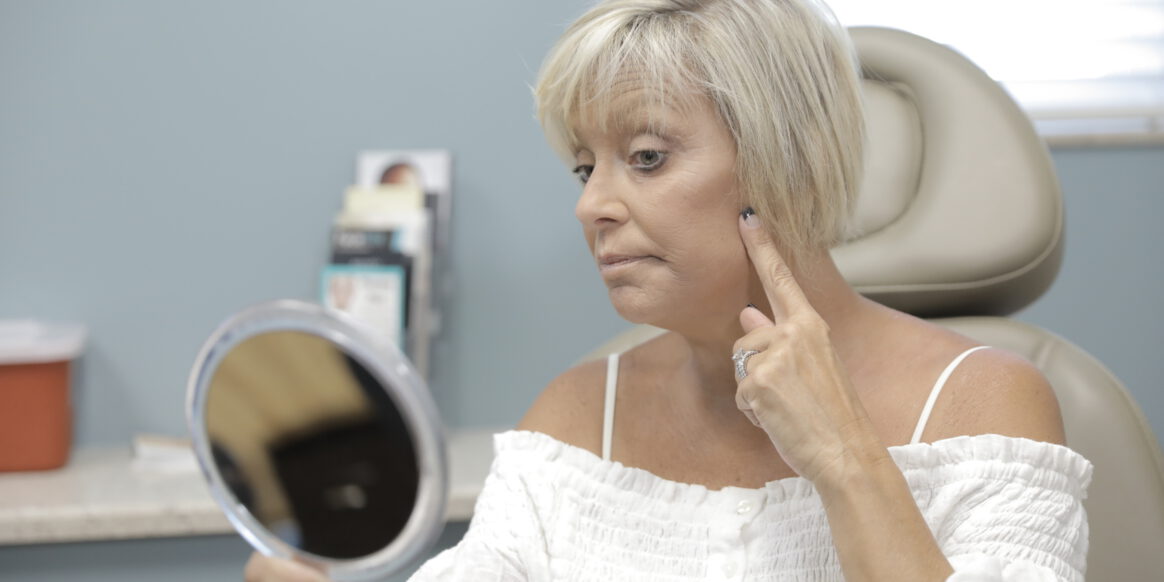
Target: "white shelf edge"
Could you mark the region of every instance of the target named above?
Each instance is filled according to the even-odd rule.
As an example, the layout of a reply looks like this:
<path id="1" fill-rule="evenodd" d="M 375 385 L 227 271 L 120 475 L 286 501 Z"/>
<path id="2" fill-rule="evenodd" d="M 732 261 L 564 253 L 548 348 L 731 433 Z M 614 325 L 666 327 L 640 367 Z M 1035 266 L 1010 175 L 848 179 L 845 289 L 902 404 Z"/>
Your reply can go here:
<path id="1" fill-rule="evenodd" d="M 133 469 L 130 448 L 126 447 L 83 447 L 74 451 L 68 466 L 54 471 L 0 474 L 0 545 L 18 545 L 231 534 L 233 529 L 211 497 L 201 474 L 192 470 L 144 473 Z M 448 432 L 450 488 L 445 521 L 464 521 L 470 519 L 493 458 L 492 435 L 506 428 L 453 429 Z"/>

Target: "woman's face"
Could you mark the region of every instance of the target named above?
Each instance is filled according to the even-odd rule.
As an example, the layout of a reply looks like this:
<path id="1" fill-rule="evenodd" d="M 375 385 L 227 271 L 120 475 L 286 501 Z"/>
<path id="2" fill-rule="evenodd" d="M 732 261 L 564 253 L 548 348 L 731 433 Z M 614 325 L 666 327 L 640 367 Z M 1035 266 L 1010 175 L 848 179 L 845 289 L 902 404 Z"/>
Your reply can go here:
<path id="1" fill-rule="evenodd" d="M 576 155 L 577 173 L 585 186 L 575 209 L 615 308 L 626 320 L 675 329 L 706 318 L 734 320 L 747 301 L 748 260 L 737 228 L 741 202 L 736 190 L 734 141 L 707 98 L 682 108 L 655 105 L 633 90 L 620 92 L 609 106 L 607 123 L 587 122 L 576 128 L 580 144 Z M 592 120 L 594 115 L 582 115 L 581 119 Z"/>

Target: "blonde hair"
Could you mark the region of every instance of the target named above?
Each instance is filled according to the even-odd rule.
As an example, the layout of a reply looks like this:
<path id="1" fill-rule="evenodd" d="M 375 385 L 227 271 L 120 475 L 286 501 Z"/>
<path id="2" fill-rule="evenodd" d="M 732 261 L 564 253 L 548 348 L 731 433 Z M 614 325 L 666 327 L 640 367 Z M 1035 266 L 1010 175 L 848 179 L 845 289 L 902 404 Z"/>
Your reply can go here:
<path id="1" fill-rule="evenodd" d="M 617 83 L 632 75 L 633 84 L 659 103 L 669 100 L 681 107 L 699 98 L 708 97 L 736 143 L 737 182 L 744 206 L 752 206 L 769 232 L 793 255 L 819 248 L 829 248 L 843 241 L 861 178 L 864 127 L 859 75 L 850 39 L 825 4 L 810 0 L 607 0 L 594 7 L 569 27 L 545 59 L 534 91 L 538 115 L 550 145 L 572 165 L 578 142 L 573 130 L 584 110 L 603 118 Z"/>

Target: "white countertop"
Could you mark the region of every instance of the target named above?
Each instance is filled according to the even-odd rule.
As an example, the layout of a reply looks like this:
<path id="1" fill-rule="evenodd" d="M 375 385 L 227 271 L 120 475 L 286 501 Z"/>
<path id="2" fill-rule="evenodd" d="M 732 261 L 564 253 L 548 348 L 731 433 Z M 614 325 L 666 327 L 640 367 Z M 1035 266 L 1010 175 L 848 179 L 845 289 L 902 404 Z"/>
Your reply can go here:
<path id="1" fill-rule="evenodd" d="M 230 524 L 212 499 L 202 475 L 191 462 L 159 467 L 135 465 L 130 446 L 75 449 L 68 465 L 62 469 L 42 472 L 0 473 L 0 545 L 6 545 L 232 533 Z M 469 519 L 493 458 L 492 434 L 505 429 L 465 429 L 449 431 L 450 490 L 446 514 L 448 521 L 463 521 Z"/>

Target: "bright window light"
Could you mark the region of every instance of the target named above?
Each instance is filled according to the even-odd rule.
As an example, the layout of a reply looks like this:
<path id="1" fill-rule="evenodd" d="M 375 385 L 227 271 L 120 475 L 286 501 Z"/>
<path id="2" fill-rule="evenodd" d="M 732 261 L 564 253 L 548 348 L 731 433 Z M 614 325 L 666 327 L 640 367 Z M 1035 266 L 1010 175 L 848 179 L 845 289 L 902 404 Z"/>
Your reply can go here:
<path id="1" fill-rule="evenodd" d="M 1085 141 L 1096 136 L 1151 140 L 1164 139 L 1164 0 L 826 0 L 845 26 L 873 25 L 904 29 L 952 47 L 966 55 L 1007 88 L 1026 109 L 1042 133 L 1050 139 Z"/>

